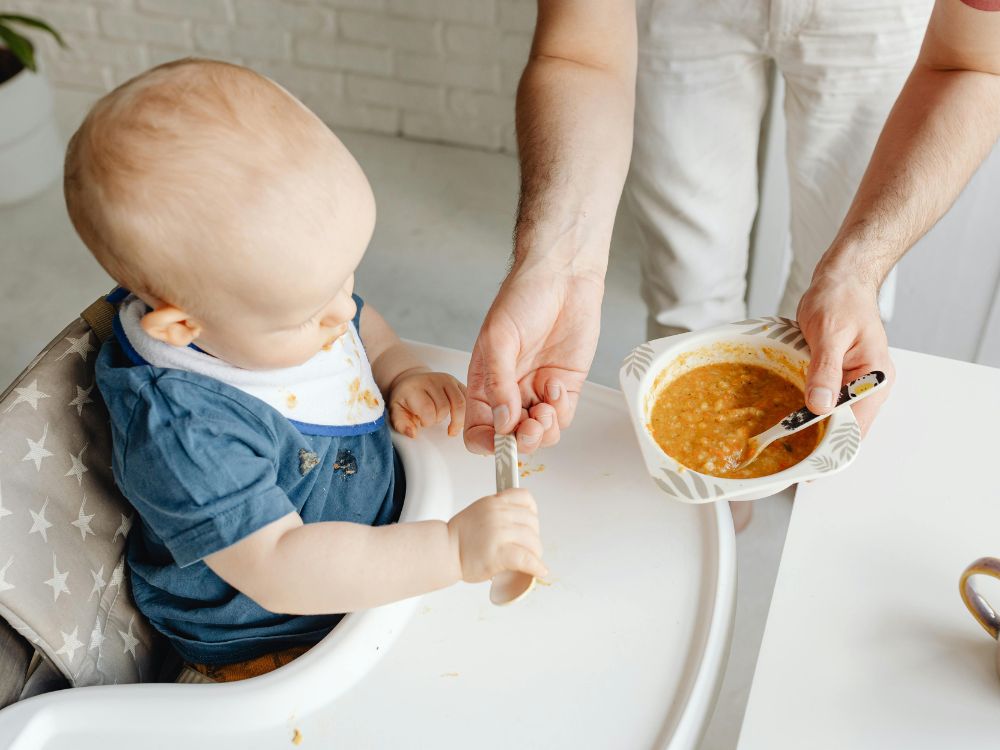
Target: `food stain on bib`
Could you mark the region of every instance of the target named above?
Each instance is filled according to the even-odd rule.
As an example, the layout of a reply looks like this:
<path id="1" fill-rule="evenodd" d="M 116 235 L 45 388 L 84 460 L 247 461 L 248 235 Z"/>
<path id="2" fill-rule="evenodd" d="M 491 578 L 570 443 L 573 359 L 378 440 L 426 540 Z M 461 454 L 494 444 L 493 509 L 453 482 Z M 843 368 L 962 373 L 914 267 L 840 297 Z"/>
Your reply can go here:
<path id="1" fill-rule="evenodd" d="M 381 403 L 378 397 L 372 390 L 367 388 L 362 391 L 360 378 L 356 378 L 350 384 L 349 391 L 348 406 L 354 411 L 361 403 L 371 409 L 377 408 Z"/>

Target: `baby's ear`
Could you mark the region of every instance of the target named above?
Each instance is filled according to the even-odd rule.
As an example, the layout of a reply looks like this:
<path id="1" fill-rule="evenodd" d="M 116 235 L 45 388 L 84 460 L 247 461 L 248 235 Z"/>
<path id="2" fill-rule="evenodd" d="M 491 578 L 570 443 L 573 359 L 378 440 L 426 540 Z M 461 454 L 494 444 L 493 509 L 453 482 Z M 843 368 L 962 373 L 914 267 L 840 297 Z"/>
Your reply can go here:
<path id="1" fill-rule="evenodd" d="M 201 333 L 201 325 L 183 310 L 167 304 L 163 304 L 144 315 L 141 320 L 141 324 L 146 333 L 158 340 L 177 347 L 185 347 L 192 343 Z"/>

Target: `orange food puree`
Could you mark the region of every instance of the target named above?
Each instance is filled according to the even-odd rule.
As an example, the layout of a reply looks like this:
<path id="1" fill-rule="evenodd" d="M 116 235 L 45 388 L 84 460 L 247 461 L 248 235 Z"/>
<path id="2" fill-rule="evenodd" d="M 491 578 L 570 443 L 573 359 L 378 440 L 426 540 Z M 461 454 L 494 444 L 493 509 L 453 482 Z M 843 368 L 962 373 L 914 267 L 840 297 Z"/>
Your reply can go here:
<path id="1" fill-rule="evenodd" d="M 700 366 L 676 378 L 659 393 L 652 409 L 649 428 L 653 437 L 663 450 L 681 464 L 700 473 L 727 478 L 752 478 L 770 475 L 788 468 L 801 461 L 813 451 L 821 435 L 818 424 L 770 444 L 750 465 L 738 470 L 734 469 L 749 438 L 767 429 L 804 404 L 804 394 L 798 387 L 775 372 L 761 366 L 738 363 L 720 363 Z"/>

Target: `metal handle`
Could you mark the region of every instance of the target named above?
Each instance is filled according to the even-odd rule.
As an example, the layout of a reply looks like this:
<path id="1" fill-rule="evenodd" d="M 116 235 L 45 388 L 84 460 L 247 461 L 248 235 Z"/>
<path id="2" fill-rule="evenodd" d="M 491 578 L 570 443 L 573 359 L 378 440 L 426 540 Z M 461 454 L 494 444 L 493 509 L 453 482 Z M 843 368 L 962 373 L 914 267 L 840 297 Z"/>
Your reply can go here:
<path id="1" fill-rule="evenodd" d="M 976 575 L 986 575 L 1000 580 L 1000 559 L 992 557 L 983 557 L 970 564 L 964 571 L 961 577 L 959 587 L 962 600 L 977 622 L 996 640 L 1000 631 L 1000 616 L 986 600 L 982 595 L 977 592 L 972 584 L 971 578 Z"/>

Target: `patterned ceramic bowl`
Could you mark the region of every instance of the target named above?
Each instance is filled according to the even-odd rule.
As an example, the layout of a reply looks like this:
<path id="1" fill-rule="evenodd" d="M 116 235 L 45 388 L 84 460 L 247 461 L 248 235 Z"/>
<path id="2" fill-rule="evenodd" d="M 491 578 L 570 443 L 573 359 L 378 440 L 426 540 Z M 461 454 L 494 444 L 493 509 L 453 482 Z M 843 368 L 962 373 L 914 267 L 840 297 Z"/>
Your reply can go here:
<path id="1" fill-rule="evenodd" d="M 627 356 L 620 371 L 620 380 L 648 473 L 663 492 L 683 502 L 700 503 L 722 500 L 750 500 L 772 495 L 795 483 L 835 473 L 847 467 L 857 455 L 860 445 L 860 429 L 851 409 L 841 409 L 821 423 L 823 434 L 813 452 L 799 463 L 772 475 L 749 479 L 725 479 L 697 472 L 683 466 L 663 451 L 649 431 L 650 411 L 661 389 L 681 374 L 701 365 L 722 362 L 736 362 L 759 365 L 775 371 L 801 388 L 804 384 L 809 357 L 808 346 L 797 324 L 787 318 L 767 317 L 747 320 L 701 331 L 664 338 L 640 345 Z"/>

